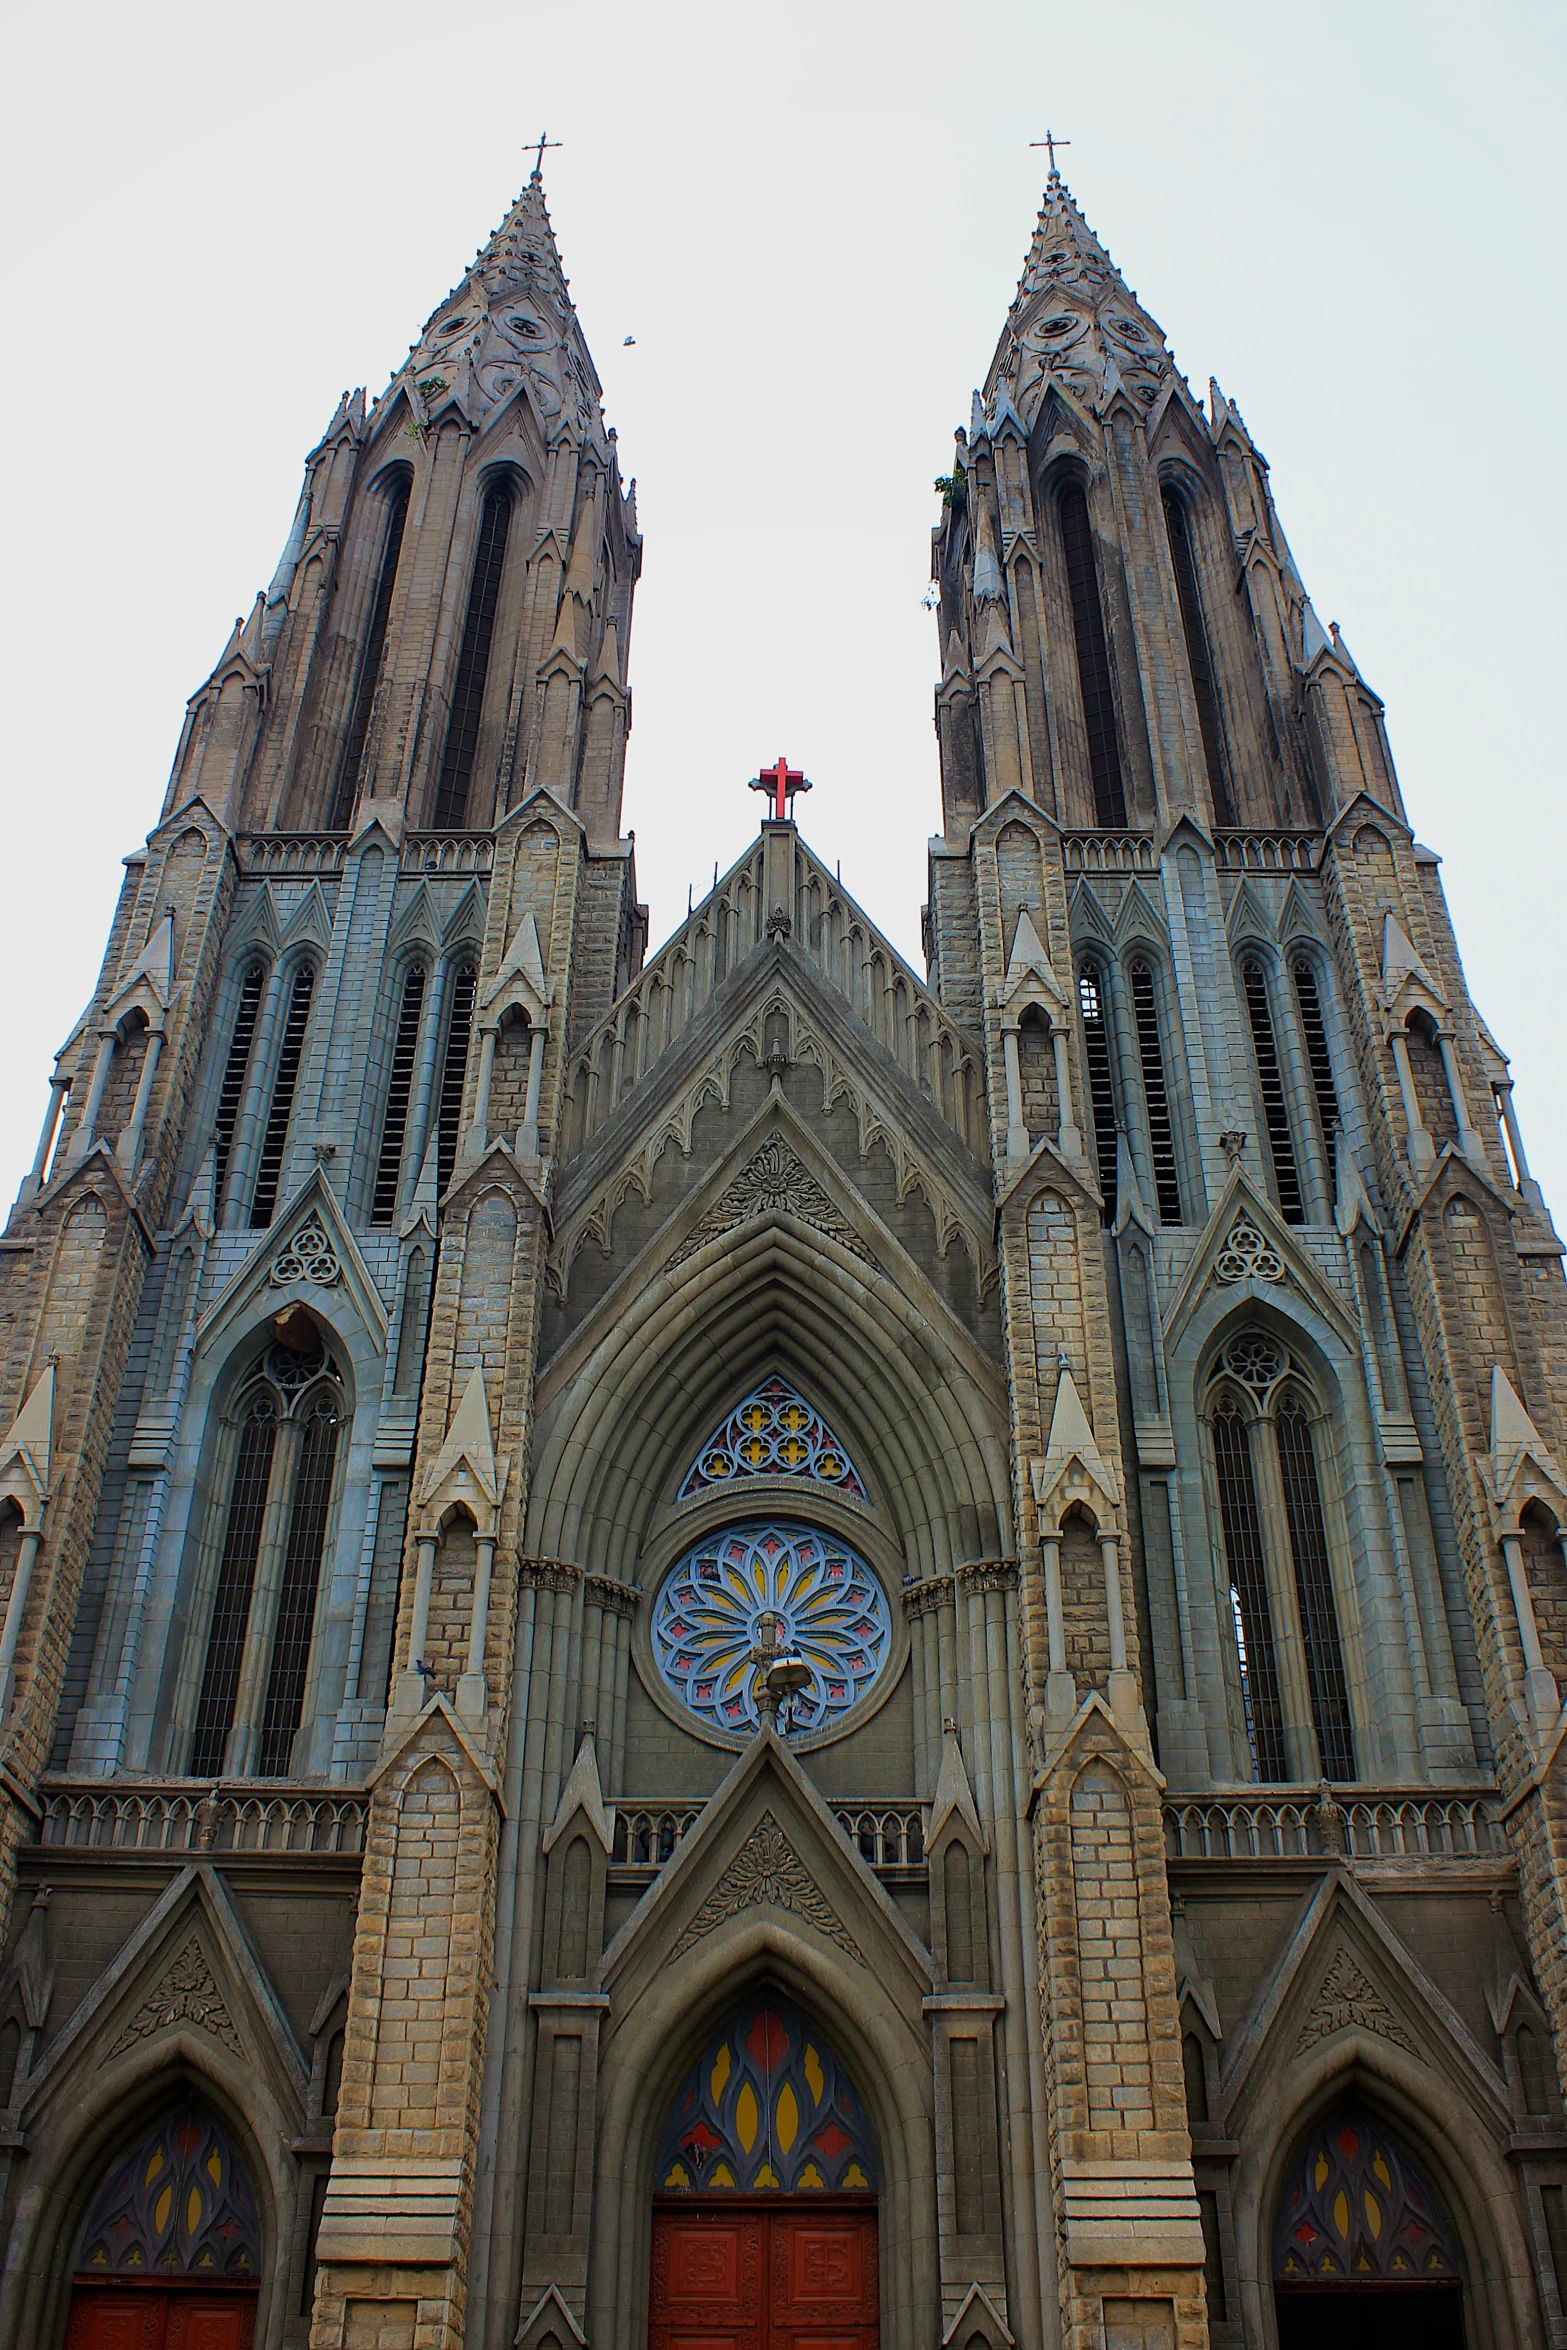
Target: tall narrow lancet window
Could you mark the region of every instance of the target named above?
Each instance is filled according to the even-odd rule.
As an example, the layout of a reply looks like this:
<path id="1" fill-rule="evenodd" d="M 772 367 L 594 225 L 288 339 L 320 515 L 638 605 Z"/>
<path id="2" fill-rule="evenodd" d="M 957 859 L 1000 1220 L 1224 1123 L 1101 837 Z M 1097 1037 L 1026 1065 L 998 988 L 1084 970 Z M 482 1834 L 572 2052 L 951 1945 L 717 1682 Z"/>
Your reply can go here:
<path id="1" fill-rule="evenodd" d="M 1336 1136 L 1340 1115 L 1326 1035 L 1316 972 L 1309 960 L 1297 960 L 1293 970 L 1294 988 L 1311 1077 L 1318 1123 L 1335 1204 L 1337 1200 Z"/>
<path id="2" fill-rule="evenodd" d="M 1058 508 L 1070 599 L 1097 825 L 1121 829 L 1127 820 L 1109 660 L 1089 516 L 1084 492 L 1076 482 L 1067 481 L 1059 495 Z"/>
<path id="3" fill-rule="evenodd" d="M 437 828 L 458 828 L 465 823 L 511 513 L 511 495 L 505 484 L 496 484 L 485 496 L 433 820 Z"/>
<path id="4" fill-rule="evenodd" d="M 264 1388 L 252 1397 L 242 1418 L 202 1681 L 199 1693 L 188 1773 L 196 1777 L 214 1777 L 222 1772 L 228 1734 L 232 1725 L 264 1520 L 277 1431 L 276 1399 Z"/>
<path id="5" fill-rule="evenodd" d="M 1217 696 L 1202 609 L 1188 514 L 1180 497 L 1168 487 L 1163 493 L 1163 507 L 1188 658 L 1216 824 L 1229 828 L 1234 822 L 1223 765 Z"/>
<path id="6" fill-rule="evenodd" d="M 409 499 L 409 477 L 399 472 L 386 495 L 387 516 L 374 598 L 345 741 L 336 779 L 330 825 L 334 829 L 346 828 L 352 819 L 360 767 L 381 672 L 389 613 L 405 528 Z"/>
<path id="7" fill-rule="evenodd" d="M 1322 1772 L 1333 1781 L 1354 1779 L 1355 1765 L 1350 1710 L 1329 1562 L 1320 1488 L 1310 1423 L 1299 1402 L 1291 1396 L 1274 1417 L 1310 1696 Z"/>
<path id="8" fill-rule="evenodd" d="M 1102 975 L 1096 966 L 1086 962 L 1079 970 L 1078 988 L 1090 1104 L 1093 1122 L 1096 1164 L 1104 1205 L 1104 1221 L 1113 1225 L 1117 1207 L 1118 1185 L 1117 1137 L 1106 998 Z"/>
<path id="9" fill-rule="evenodd" d="M 1179 1186 L 1177 1177 L 1172 1122 L 1161 1045 L 1153 972 L 1145 961 L 1138 960 L 1131 967 L 1133 1007 L 1157 1203 L 1161 1224 L 1178 1225 L 1182 1220 Z"/>
<path id="10" fill-rule="evenodd" d="M 323 1386 L 309 1404 L 304 1417 L 256 1769 L 259 1776 L 286 1776 L 302 1715 L 318 1589 L 328 1523 L 339 1423 L 337 1390 Z"/>
<path id="11" fill-rule="evenodd" d="M 265 966 L 257 960 L 243 972 L 240 997 L 220 1091 L 214 1134 L 217 1196 L 222 1199 L 237 1121 L 244 1094 L 265 978 Z"/>
<path id="12" fill-rule="evenodd" d="M 312 964 L 302 961 L 295 970 L 262 1144 L 250 1214 L 250 1227 L 261 1230 L 270 1224 L 276 1209 L 283 1159 L 314 988 L 315 973 Z"/>
<path id="13" fill-rule="evenodd" d="M 438 1189 L 443 1196 L 455 1167 L 468 1055 L 476 996 L 477 974 L 475 965 L 464 963 L 454 974 L 446 1048 L 443 1060 L 437 1115 Z"/>
<path id="14" fill-rule="evenodd" d="M 1276 1042 L 1266 977 L 1262 964 L 1254 959 L 1243 965 L 1242 979 L 1261 1092 L 1264 1117 L 1280 1213 L 1289 1224 L 1303 1223 L 1305 1216 L 1294 1145 Z"/>
<path id="15" fill-rule="evenodd" d="M 389 1226 L 395 1213 L 426 981 L 425 966 L 415 963 L 404 972 L 380 1150 L 372 1201 L 371 1223 Z"/>
<path id="16" fill-rule="evenodd" d="M 1283 1781 L 1289 1776 L 1259 1509 L 1246 1422 L 1232 1395 L 1222 1398 L 1212 1423 L 1222 1533 L 1229 1581 L 1247 1736 L 1255 1775 L 1259 1781 Z"/>
<path id="17" fill-rule="evenodd" d="M 239 1396 L 216 1591 L 212 1600 L 187 1770 L 193 1776 L 241 1775 L 284 1776 L 290 1771 L 308 1689 L 313 1632 L 333 1500 L 344 1399 L 339 1379 L 319 1340 L 311 1336 L 301 1348 L 274 1341 Z"/>

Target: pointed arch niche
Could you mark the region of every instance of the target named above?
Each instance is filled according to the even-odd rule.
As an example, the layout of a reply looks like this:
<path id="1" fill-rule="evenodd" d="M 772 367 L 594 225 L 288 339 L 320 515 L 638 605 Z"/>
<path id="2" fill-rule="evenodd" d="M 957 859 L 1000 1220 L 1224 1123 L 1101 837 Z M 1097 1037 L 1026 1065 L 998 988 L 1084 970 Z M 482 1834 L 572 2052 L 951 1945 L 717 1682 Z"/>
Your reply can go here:
<path id="1" fill-rule="evenodd" d="M 254 2339 L 259 2282 L 264 2268 L 261 2213 L 248 2169 L 228 2135 L 202 2102 L 187 2091 L 105 2171 L 75 2245 L 71 2304 L 65 2339 L 69 2350 L 110 2342 L 219 2341 L 246 2350 Z"/>
<path id="2" fill-rule="evenodd" d="M 1437 2196 L 1396 2136 L 1357 2099 L 1338 2106 L 1313 2128 L 1278 2197 L 1273 2227 L 1272 2276 L 1280 2350 L 1305 2350 L 1330 2330 L 1334 2339 L 1352 2347 L 1372 2338 L 1416 2340 L 1428 2350 L 1463 2350 L 1463 2271 L 1460 2250 Z"/>
<path id="3" fill-rule="evenodd" d="M 659 2193 L 772 2192 L 874 2190 L 879 2180 L 879 2159 L 872 2127 L 850 2078 L 826 2040 L 777 1992 L 765 1990 L 734 2009 L 687 2074 L 673 2102 L 659 2147 L 655 2176 Z"/>

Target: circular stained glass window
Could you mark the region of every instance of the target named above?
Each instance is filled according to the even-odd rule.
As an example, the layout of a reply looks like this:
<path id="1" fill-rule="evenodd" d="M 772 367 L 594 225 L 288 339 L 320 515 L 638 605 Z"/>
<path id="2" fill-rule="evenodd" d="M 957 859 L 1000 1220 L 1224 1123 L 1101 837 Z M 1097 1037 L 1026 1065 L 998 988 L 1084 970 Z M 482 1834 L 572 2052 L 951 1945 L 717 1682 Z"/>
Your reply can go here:
<path id="1" fill-rule="evenodd" d="M 755 1686 L 760 1671 L 754 1652 L 769 1645 L 801 1656 L 811 1679 L 793 1700 L 785 1726 L 794 1736 L 820 1731 L 850 1710 L 876 1681 L 890 1653 L 891 1627 L 886 1597 L 873 1571 L 853 1549 L 813 1528 L 787 1521 L 765 1520 L 730 1527 L 688 1550 L 665 1581 L 653 1608 L 651 1632 L 654 1657 L 666 1684 L 692 1712 L 715 1729 L 745 1738 L 759 1725 Z"/>

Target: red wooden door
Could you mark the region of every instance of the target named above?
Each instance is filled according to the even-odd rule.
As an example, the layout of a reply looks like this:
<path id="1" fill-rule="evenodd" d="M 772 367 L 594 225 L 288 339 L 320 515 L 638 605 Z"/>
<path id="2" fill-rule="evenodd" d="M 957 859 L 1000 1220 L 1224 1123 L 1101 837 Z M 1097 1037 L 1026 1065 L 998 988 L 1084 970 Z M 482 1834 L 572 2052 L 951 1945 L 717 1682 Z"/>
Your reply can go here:
<path id="1" fill-rule="evenodd" d="M 102 2285 L 94 2282 L 76 2286 L 68 2321 L 65 2350 L 252 2350 L 257 2300 L 255 2292 Z"/>
<path id="2" fill-rule="evenodd" d="M 682 2198 L 654 2210 L 648 2350 L 875 2350 L 879 2339 L 877 2220 L 875 2203 L 845 2198 Z"/>

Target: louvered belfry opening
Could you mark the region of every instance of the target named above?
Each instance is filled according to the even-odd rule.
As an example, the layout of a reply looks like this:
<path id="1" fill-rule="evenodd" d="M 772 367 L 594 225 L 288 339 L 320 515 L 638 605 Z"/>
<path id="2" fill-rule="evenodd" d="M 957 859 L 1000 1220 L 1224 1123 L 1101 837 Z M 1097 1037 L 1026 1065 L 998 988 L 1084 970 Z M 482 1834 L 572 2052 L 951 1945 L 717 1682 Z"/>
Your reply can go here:
<path id="1" fill-rule="evenodd" d="M 222 1081 L 214 1132 L 216 1195 L 221 1202 L 225 1186 L 235 1130 L 245 1088 L 266 974 L 264 965 L 257 960 L 247 968 L 242 978 L 240 999 Z"/>
<path id="2" fill-rule="evenodd" d="M 314 966 L 302 961 L 294 973 L 287 1015 L 258 1167 L 249 1220 L 252 1229 L 264 1229 L 270 1224 L 276 1209 L 283 1158 L 315 982 Z"/>
<path id="3" fill-rule="evenodd" d="M 1337 1175 L 1335 1138 L 1341 1117 L 1325 1031 L 1317 975 L 1311 963 L 1301 958 L 1294 966 L 1293 979 L 1322 1143 L 1326 1159 L 1333 1200 L 1337 1202 Z"/>
<path id="4" fill-rule="evenodd" d="M 1355 1759 L 1348 1693 L 1330 1569 L 1318 1472 L 1309 1421 L 1299 1402 L 1290 1397 L 1276 1415 L 1275 1424 L 1312 1710 L 1322 1770 L 1332 1780 L 1349 1780 L 1355 1777 Z"/>
<path id="5" fill-rule="evenodd" d="M 1182 498 L 1168 486 L 1163 492 L 1163 507 L 1187 652 L 1216 824 L 1229 829 L 1235 822 L 1224 772 L 1217 693 L 1202 609 L 1188 515 Z"/>
<path id="6" fill-rule="evenodd" d="M 406 522 L 410 490 L 410 476 L 399 471 L 387 492 L 387 518 L 376 588 L 343 751 L 337 774 L 330 825 L 333 829 L 345 829 L 351 822 L 357 791 L 358 778 L 383 661 L 388 620 Z"/>
<path id="7" fill-rule="evenodd" d="M 1104 1222 L 1114 1224 L 1118 1199 L 1117 1131 L 1108 1034 L 1107 1008 L 1102 976 L 1095 965 L 1086 962 L 1079 971 L 1079 999 L 1094 1137 L 1096 1165 L 1104 1204 Z"/>
<path id="8" fill-rule="evenodd" d="M 459 829 L 467 819 L 468 803 L 511 514 L 511 493 L 504 484 L 495 484 L 485 496 L 433 820 L 437 829 Z"/>
<path id="9" fill-rule="evenodd" d="M 1070 479 L 1059 492 L 1058 507 L 1072 612 L 1077 661 L 1097 820 L 1100 827 L 1125 828 L 1126 810 L 1107 641 L 1105 635 L 1089 515 L 1083 489 Z"/>
<path id="10" fill-rule="evenodd" d="M 1173 1128 L 1160 1039 L 1157 1004 L 1152 971 L 1147 963 L 1138 959 L 1131 969 L 1133 1004 L 1157 1202 L 1161 1223 L 1177 1225 L 1181 1222 L 1181 1204 L 1174 1149 Z"/>
<path id="11" fill-rule="evenodd" d="M 1289 1777 L 1259 1510 L 1246 1421 L 1232 1398 L 1223 1398 L 1212 1422 L 1222 1532 L 1229 1575 L 1247 1733 L 1256 1777 L 1263 1782 L 1283 1781 Z"/>
<path id="12" fill-rule="evenodd" d="M 1277 1049 L 1266 975 L 1260 962 L 1252 958 L 1244 965 L 1242 978 L 1262 1097 L 1263 1111 L 1280 1212 L 1287 1223 L 1298 1224 L 1306 1221 L 1294 1144 Z"/>
<path id="13" fill-rule="evenodd" d="M 405 971 L 391 1065 L 381 1145 L 372 1200 L 371 1224 L 390 1225 L 396 1209 L 408 1115 L 426 985 L 426 972 L 423 964 L 414 963 Z"/>
<path id="14" fill-rule="evenodd" d="M 471 1036 L 478 976 L 474 964 L 464 963 L 454 975 L 449 1023 L 439 1092 L 437 1132 L 439 1193 L 444 1196 L 455 1166 L 460 1127 L 467 1058 Z"/>

